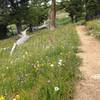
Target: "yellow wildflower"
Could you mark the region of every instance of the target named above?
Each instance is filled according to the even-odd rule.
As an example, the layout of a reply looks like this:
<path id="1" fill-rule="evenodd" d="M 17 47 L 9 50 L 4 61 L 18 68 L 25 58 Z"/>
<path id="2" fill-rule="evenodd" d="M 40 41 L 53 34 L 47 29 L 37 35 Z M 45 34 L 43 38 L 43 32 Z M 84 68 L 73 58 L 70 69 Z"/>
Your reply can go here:
<path id="1" fill-rule="evenodd" d="M 18 95 L 17 94 L 15 98 L 17 99 L 15 100 L 20 100 L 20 96 Z"/>
<path id="2" fill-rule="evenodd" d="M 6 99 L 2 96 L 0 96 L 0 100 L 4 100 Z"/>

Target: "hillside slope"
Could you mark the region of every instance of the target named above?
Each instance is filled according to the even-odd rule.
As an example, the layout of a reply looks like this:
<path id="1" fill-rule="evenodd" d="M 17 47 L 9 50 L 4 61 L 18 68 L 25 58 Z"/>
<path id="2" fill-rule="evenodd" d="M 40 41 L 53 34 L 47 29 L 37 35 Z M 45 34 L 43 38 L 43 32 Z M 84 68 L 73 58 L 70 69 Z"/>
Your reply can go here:
<path id="1" fill-rule="evenodd" d="M 79 39 L 76 32 L 75 27 L 74 25 L 70 24 L 69 25 L 58 27 L 56 30 L 52 31 L 46 29 L 46 30 L 39 31 L 33 34 L 32 38 L 29 40 L 24 44 L 18 47 L 17 47 L 12 56 L 9 55 L 12 46 L 15 40 L 11 38 L 7 40 L 0 40 L 0 95 L 2 95 L 5 99 L 6 100 L 11 100 L 14 98 L 21 98 L 17 100 L 72 100 L 73 97 L 74 85 L 76 81 L 77 77 L 76 78 L 76 73 L 78 73 L 79 59 L 76 55 L 79 44 Z"/>

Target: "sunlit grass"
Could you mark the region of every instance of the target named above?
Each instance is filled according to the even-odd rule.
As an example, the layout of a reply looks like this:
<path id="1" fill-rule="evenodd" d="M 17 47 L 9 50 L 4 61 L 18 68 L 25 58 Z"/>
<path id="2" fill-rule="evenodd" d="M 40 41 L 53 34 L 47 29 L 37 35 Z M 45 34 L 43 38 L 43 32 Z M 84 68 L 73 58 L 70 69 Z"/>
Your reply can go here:
<path id="1" fill-rule="evenodd" d="M 100 19 L 95 19 L 97 20 L 88 21 L 86 25 L 87 25 L 88 29 L 90 30 L 90 34 L 91 34 L 99 40 L 100 40 Z"/>
<path id="2" fill-rule="evenodd" d="M 56 19 L 56 23 L 58 26 L 61 25 L 65 25 L 71 23 L 71 19 L 69 17 L 65 17 L 61 19 L 59 18 Z"/>
<path id="3" fill-rule="evenodd" d="M 74 25 L 70 24 L 66 26 L 57 27 L 59 28 L 55 29 L 57 30 L 51 31 L 47 29 L 34 33 L 32 37 L 24 44 L 18 47 L 17 47 L 12 56 L 9 55 L 12 45 L 15 40 L 11 39 L 0 41 L 0 95 L 4 96 L 6 100 L 12 100 L 17 94 L 19 98 L 20 96 L 20 100 L 72 100 L 73 96 L 74 86 L 77 79 L 76 74 L 77 76 L 78 71 L 78 67 L 80 63 L 79 59 L 76 55 L 79 44 L 79 41 Z M 5 48 L 8 47 L 10 48 Z"/>

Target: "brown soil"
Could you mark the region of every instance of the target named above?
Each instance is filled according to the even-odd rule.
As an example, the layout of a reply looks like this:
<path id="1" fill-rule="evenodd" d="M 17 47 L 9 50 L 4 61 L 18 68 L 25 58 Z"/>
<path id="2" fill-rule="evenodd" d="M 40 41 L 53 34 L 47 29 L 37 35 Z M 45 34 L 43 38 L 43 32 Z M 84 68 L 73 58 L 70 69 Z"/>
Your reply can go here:
<path id="1" fill-rule="evenodd" d="M 80 70 L 83 76 L 83 79 L 78 83 L 76 87 L 76 91 L 74 100 L 100 100 L 100 42 L 96 40 L 96 39 L 91 36 L 86 35 L 88 31 L 87 30 L 85 26 L 76 26 L 76 29 L 81 41 L 81 48 L 83 52 L 79 53 L 79 55 L 83 60 L 83 62 L 80 68 Z"/>

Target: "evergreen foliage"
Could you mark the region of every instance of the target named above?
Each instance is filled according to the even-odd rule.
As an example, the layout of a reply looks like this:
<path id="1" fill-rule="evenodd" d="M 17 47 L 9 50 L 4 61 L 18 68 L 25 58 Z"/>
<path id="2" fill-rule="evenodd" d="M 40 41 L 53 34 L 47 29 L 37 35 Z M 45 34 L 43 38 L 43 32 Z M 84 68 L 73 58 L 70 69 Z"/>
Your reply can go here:
<path id="1" fill-rule="evenodd" d="M 85 10 L 86 8 L 85 12 L 86 10 L 86 20 L 89 20 L 100 17 L 100 0 L 84 0 Z"/>

